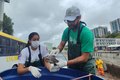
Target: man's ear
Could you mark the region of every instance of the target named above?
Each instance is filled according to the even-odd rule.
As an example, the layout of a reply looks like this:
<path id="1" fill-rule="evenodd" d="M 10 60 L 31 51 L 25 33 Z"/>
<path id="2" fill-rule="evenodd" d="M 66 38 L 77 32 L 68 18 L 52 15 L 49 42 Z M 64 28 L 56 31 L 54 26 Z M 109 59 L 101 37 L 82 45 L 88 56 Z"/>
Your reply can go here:
<path id="1" fill-rule="evenodd" d="M 79 22 L 81 18 L 81 16 L 77 16 L 76 20 L 77 22 L 75 23 L 79 23 Z"/>
<path id="2" fill-rule="evenodd" d="M 80 20 L 81 18 L 81 16 L 77 16 L 77 19 Z"/>

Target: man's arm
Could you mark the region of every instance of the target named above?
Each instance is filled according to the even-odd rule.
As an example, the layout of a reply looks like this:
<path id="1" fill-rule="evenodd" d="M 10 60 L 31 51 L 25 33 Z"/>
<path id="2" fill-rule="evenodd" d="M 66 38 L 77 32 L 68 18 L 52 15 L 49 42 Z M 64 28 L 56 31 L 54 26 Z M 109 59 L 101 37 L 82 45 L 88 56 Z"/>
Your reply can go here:
<path id="1" fill-rule="evenodd" d="M 87 62 L 89 57 L 89 53 L 85 52 L 87 53 L 82 53 L 82 55 L 74 59 L 70 60 L 68 60 L 67 65 L 72 65 L 78 63 L 80 63 Z M 61 41 L 58 47 L 60 51 L 62 51 L 66 43 L 65 41 Z"/>
<path id="2" fill-rule="evenodd" d="M 85 52 L 87 53 L 82 53 L 82 55 L 74 59 L 70 60 L 67 61 L 67 65 L 73 65 L 77 63 L 81 63 L 86 62 L 88 61 L 89 55 L 90 53 Z M 62 41 L 61 42 L 58 47 L 60 50 L 61 51 L 62 51 L 66 43 L 67 42 Z"/>
<path id="3" fill-rule="evenodd" d="M 66 43 L 65 41 L 61 41 L 58 47 L 58 48 L 60 51 L 60 53 L 63 49 Z"/>
<path id="4" fill-rule="evenodd" d="M 74 65 L 72 64 L 80 63 L 87 62 L 89 57 L 89 53 L 82 53 L 82 55 L 74 59 L 68 61 L 67 64 L 68 65 Z"/>
<path id="5" fill-rule="evenodd" d="M 56 55 L 62 51 L 64 47 L 66 42 L 62 41 L 61 41 L 58 47 L 56 47 L 58 48 L 53 50 L 49 53 L 52 55 Z"/>

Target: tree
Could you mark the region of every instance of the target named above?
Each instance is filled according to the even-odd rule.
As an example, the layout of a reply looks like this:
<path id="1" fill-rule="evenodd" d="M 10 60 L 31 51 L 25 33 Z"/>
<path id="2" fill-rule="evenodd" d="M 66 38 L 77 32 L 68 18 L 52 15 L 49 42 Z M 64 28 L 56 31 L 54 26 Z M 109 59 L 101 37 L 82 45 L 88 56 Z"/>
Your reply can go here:
<path id="1" fill-rule="evenodd" d="M 0 32 L 2 28 L 2 21 L 0 21 Z"/>
<path id="2" fill-rule="evenodd" d="M 9 17 L 4 13 L 3 20 L 3 26 L 2 31 L 8 34 L 13 35 L 14 29 L 13 31 L 13 27 L 14 23 L 13 23 L 11 18 Z"/>
<path id="3" fill-rule="evenodd" d="M 106 38 L 120 38 L 120 32 L 116 33 L 113 33 L 106 36 Z"/>

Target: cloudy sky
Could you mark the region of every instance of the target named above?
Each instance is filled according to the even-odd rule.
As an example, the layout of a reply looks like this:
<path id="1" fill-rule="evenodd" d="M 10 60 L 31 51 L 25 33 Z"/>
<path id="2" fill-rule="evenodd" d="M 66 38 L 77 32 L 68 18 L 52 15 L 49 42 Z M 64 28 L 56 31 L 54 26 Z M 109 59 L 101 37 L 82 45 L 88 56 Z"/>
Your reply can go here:
<path id="1" fill-rule="evenodd" d="M 24 40 L 27 40 L 28 34 L 35 31 L 39 33 L 41 37 L 41 42 L 45 42 L 46 41 L 54 43 L 58 43 L 61 39 L 61 36 L 64 30 L 67 26 L 64 22 L 63 19 L 64 21 L 65 12 L 67 8 L 72 6 L 74 5 L 80 8 L 80 9 L 82 16 L 82 21 L 85 21 L 90 29 L 92 29 L 99 26 L 107 26 L 110 31 L 110 27 L 109 22 L 118 18 L 120 18 L 120 1 L 118 0 L 10 0 L 10 4 L 6 3 L 5 2 L 4 11 L 9 17 L 11 17 L 14 24 L 13 29 L 14 27 L 14 36 L 15 36 Z"/>

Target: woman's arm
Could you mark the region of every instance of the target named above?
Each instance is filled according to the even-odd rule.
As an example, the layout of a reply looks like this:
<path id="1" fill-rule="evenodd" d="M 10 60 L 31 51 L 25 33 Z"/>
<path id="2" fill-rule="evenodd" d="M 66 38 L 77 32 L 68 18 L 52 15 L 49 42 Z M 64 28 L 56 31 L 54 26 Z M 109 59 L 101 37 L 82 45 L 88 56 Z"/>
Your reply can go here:
<path id="1" fill-rule="evenodd" d="M 18 74 L 23 74 L 30 71 L 34 77 L 39 78 L 41 75 L 40 71 L 42 70 L 38 68 L 33 66 L 26 67 L 22 64 L 19 64 L 17 70 Z"/>
<path id="2" fill-rule="evenodd" d="M 18 74 L 23 74 L 27 72 L 29 72 L 28 67 L 24 67 L 26 66 L 22 64 L 18 64 L 18 66 L 17 70 Z"/>
<path id="3" fill-rule="evenodd" d="M 51 67 L 51 65 L 47 60 L 46 61 L 44 57 L 44 63 L 46 68 L 50 71 Z"/>
<path id="4" fill-rule="evenodd" d="M 60 70 L 60 67 L 58 66 L 54 66 L 54 64 L 50 64 L 47 60 L 44 59 L 45 67 L 51 72 L 55 72 Z"/>

